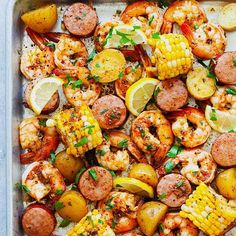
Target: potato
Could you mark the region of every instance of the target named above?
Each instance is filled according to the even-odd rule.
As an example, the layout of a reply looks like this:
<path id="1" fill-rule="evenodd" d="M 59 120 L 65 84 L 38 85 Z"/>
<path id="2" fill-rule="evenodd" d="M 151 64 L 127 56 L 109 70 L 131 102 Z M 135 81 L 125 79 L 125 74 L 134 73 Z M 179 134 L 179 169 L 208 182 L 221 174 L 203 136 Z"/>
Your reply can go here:
<path id="1" fill-rule="evenodd" d="M 212 78 L 207 77 L 208 73 L 208 69 L 207 69 L 203 67 L 199 67 L 195 68 L 188 73 L 186 82 L 187 88 L 189 92 L 195 99 L 200 100 L 206 100 L 211 97 L 214 93 L 216 89 L 216 87 L 214 79 Z"/>
<path id="2" fill-rule="evenodd" d="M 102 83 L 106 83 L 114 81 L 122 77 L 123 72 L 124 73 L 126 62 L 125 58 L 121 52 L 117 50 L 113 49 L 106 49 L 96 55 L 91 63 L 91 73 L 94 78 L 98 80 Z"/>
<path id="3" fill-rule="evenodd" d="M 59 205 L 63 204 L 62 208 L 58 209 L 57 211 L 60 216 L 65 219 L 76 222 L 80 221 L 87 213 L 88 212 L 87 207 L 86 201 L 82 195 L 79 192 L 71 190 L 70 191 L 63 193 L 59 200 L 58 201 L 55 206 Z"/>
<path id="4" fill-rule="evenodd" d="M 55 4 L 50 4 L 52 5 L 47 5 L 42 7 L 35 10 L 30 11 L 22 15 L 21 18 L 26 25 L 30 28 L 39 33 L 44 33 L 50 31 L 56 23 L 57 21 L 57 8 Z"/>
<path id="5" fill-rule="evenodd" d="M 219 13 L 218 20 L 219 25 L 225 30 L 231 31 L 236 30 L 236 3 L 230 3 L 223 7 Z"/>
<path id="6" fill-rule="evenodd" d="M 130 177 L 138 179 L 154 187 L 156 186 L 158 181 L 157 176 L 155 171 L 151 165 L 142 163 L 138 163 L 133 166 L 130 171 L 129 176 Z"/>
<path id="7" fill-rule="evenodd" d="M 75 177 L 77 173 L 84 165 L 83 159 L 75 157 L 66 153 L 66 151 L 62 151 L 56 155 L 56 159 L 54 165 L 61 173 L 66 179 L 67 181 L 72 182 L 75 180 Z"/>
<path id="8" fill-rule="evenodd" d="M 220 193 L 221 194 L 225 197 L 231 199 L 236 199 L 236 168 L 231 168 L 226 170 L 225 170 L 218 175 L 216 179 L 216 185 Z"/>
<path id="9" fill-rule="evenodd" d="M 152 236 L 155 232 L 161 220 L 167 212 L 168 208 L 165 204 L 159 202 L 152 201 L 144 203 L 138 211 L 137 216 L 137 220 L 142 232 L 147 236 Z"/>

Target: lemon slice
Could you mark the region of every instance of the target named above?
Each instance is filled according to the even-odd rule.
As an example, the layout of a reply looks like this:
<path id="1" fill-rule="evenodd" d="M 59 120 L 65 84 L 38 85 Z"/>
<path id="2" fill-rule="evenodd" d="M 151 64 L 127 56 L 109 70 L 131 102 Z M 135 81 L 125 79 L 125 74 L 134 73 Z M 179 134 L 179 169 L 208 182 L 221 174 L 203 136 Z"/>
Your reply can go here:
<path id="1" fill-rule="evenodd" d="M 126 190 L 132 193 L 146 197 L 153 198 L 154 196 L 153 188 L 149 185 L 139 180 L 134 178 L 124 177 L 118 177 L 113 181 L 113 185 L 115 189 L 116 188 L 123 190 Z"/>
<path id="2" fill-rule="evenodd" d="M 205 111 L 205 116 L 207 121 L 212 128 L 217 131 L 221 133 L 223 133 L 231 131 L 236 131 L 236 116 L 234 115 L 232 115 L 227 112 L 218 110 L 208 105 L 207 104 Z"/>
<path id="3" fill-rule="evenodd" d="M 52 96 L 64 82 L 63 80 L 57 77 L 50 77 L 39 80 L 34 86 L 30 95 L 30 104 L 33 110 L 36 114 L 40 114 L 43 109 L 48 102 L 51 98 Z"/>
<path id="4" fill-rule="evenodd" d="M 115 27 L 109 32 L 104 44 L 104 48 L 119 48 L 125 46 L 140 44 L 148 42 L 147 41 L 146 35 L 139 29 L 142 27 L 136 26 L 124 25 L 120 25 Z"/>
<path id="5" fill-rule="evenodd" d="M 159 82 L 157 79 L 149 78 L 144 78 L 139 80 L 132 85 L 131 85 L 127 91 L 125 99 L 126 105 L 130 112 L 134 115 L 138 116 L 144 109 L 146 105 L 152 96 L 155 88 Z"/>

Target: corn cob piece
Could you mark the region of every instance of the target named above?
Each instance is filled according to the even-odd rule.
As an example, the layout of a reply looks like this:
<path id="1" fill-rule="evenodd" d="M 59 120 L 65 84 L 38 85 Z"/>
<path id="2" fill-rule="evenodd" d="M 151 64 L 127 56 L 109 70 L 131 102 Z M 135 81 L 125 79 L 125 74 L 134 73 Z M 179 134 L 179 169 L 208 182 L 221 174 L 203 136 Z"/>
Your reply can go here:
<path id="1" fill-rule="evenodd" d="M 82 106 L 61 111 L 54 116 L 53 119 L 56 123 L 57 128 L 62 138 L 62 140 L 67 146 L 67 153 L 75 156 L 79 156 L 101 144 L 102 142 L 102 135 L 101 130 L 98 123 L 94 117 L 90 108 L 86 105 L 82 105 Z"/>
<path id="2" fill-rule="evenodd" d="M 234 220 L 236 218 L 228 214 L 226 210 L 229 206 L 228 205 L 227 200 L 220 195 L 216 193 L 213 189 L 207 186 L 203 183 L 201 183 L 186 201 L 184 205 L 183 204 L 181 208 L 180 215 L 185 218 L 189 218 L 197 227 L 207 234 L 211 236 L 215 236 L 221 234 L 227 226 L 231 224 Z"/>
<path id="3" fill-rule="evenodd" d="M 89 235 L 106 236 L 115 236 L 115 234 L 114 232 L 102 217 L 102 214 L 96 209 L 91 212 L 90 212 L 83 218 L 80 221 L 76 226 L 67 232 L 67 236 L 85 236 Z"/>
<path id="4" fill-rule="evenodd" d="M 181 74 L 185 74 L 192 68 L 193 60 L 193 55 L 191 49 L 187 40 L 183 35 L 173 34 L 164 34 L 155 39 L 152 38 L 147 41 L 154 49 L 154 57 L 150 58 L 152 62 L 156 63 L 156 68 L 158 76 L 158 79 L 162 80 L 175 77 Z"/>

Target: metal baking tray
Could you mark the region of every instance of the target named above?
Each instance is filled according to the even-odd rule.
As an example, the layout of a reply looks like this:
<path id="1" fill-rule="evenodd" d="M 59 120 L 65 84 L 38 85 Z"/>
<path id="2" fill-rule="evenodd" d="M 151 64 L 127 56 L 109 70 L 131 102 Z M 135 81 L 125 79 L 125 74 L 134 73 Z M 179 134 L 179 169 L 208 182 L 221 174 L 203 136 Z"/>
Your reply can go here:
<path id="1" fill-rule="evenodd" d="M 70 0 L 22 0 L 10 0 L 7 7 L 6 28 L 7 37 L 6 60 L 7 63 L 6 68 L 7 72 L 6 83 L 6 91 L 8 92 L 6 102 L 7 111 L 6 114 L 6 126 L 7 160 L 7 184 L 8 188 L 7 195 L 7 236 L 17 236 L 24 235 L 20 223 L 20 217 L 24 208 L 22 201 L 22 195 L 20 191 L 16 191 L 14 188 L 15 183 L 21 180 L 22 169 L 19 160 L 20 149 L 18 137 L 18 126 L 24 116 L 25 112 L 22 103 L 22 77 L 19 68 L 20 55 L 24 36 L 24 26 L 20 19 L 20 16 L 27 11 L 38 7 L 47 3 L 55 3 L 59 6 L 65 6 L 78 1 Z M 126 3 L 132 1 L 118 0 L 94 0 L 93 3 L 97 11 L 100 21 L 107 21 L 114 15 L 116 11 L 124 9 Z M 235 0 L 227 1 L 201 1 L 202 5 L 205 9 L 210 21 L 216 21 L 219 8 L 229 2 L 235 2 Z M 236 51 L 236 32 L 230 32 L 232 33 L 227 33 L 228 43 L 226 51 Z M 60 22 L 58 19 L 58 23 L 54 30 L 55 31 L 60 30 Z M 226 234 L 231 236 L 236 235 L 235 230 L 233 230 L 234 232 Z M 60 235 L 65 235 L 65 233 L 57 234 Z M 81 2 L 89 2 L 83 0 Z"/>

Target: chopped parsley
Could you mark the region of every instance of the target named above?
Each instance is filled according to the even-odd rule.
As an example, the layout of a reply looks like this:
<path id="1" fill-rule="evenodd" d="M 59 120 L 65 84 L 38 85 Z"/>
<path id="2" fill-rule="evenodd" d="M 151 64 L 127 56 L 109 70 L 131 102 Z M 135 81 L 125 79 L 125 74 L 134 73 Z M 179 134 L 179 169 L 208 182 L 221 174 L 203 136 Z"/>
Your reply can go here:
<path id="1" fill-rule="evenodd" d="M 42 126 L 46 127 L 46 121 L 48 120 L 44 119 L 43 120 L 39 120 L 39 125 Z"/>
<path id="2" fill-rule="evenodd" d="M 232 61 L 234 66 L 236 67 L 236 59 L 233 58 Z"/>
<path id="3" fill-rule="evenodd" d="M 194 29 L 196 30 L 200 28 L 199 27 L 198 25 L 194 25 Z"/>
<path id="4" fill-rule="evenodd" d="M 184 181 L 179 181 L 176 185 L 177 189 L 178 188 L 184 185 Z"/>
<path id="5" fill-rule="evenodd" d="M 71 188 L 71 190 L 72 190 L 76 191 L 77 189 L 77 187 L 74 183 Z"/>
<path id="6" fill-rule="evenodd" d="M 128 140 L 126 139 L 124 139 L 118 143 L 118 147 L 123 148 L 124 149 L 128 147 Z"/>
<path id="7" fill-rule="evenodd" d="M 93 125 L 88 125 L 83 127 L 79 130 L 83 130 L 88 129 L 88 134 L 91 134 L 92 133 L 92 129 L 96 127 Z"/>
<path id="8" fill-rule="evenodd" d="M 107 43 L 108 41 L 112 36 L 113 32 L 113 26 L 109 31 L 109 32 L 102 46 L 104 47 Z"/>
<path id="9" fill-rule="evenodd" d="M 212 109 L 210 116 L 210 120 L 215 121 L 217 120 L 216 114 L 216 110 L 214 109 Z"/>
<path id="10" fill-rule="evenodd" d="M 166 198 L 166 193 L 163 193 L 157 197 L 158 200 L 162 200 Z"/>
<path id="11" fill-rule="evenodd" d="M 82 146 L 88 142 L 88 140 L 86 136 L 82 137 L 82 139 L 73 146 L 78 147 Z"/>
<path id="12" fill-rule="evenodd" d="M 228 133 L 234 133 L 236 131 L 232 129 L 233 130 L 229 130 Z"/>
<path id="13" fill-rule="evenodd" d="M 160 39 L 160 33 L 158 32 L 156 32 L 152 34 L 152 38 L 155 39 Z"/>
<path id="14" fill-rule="evenodd" d="M 141 26 L 133 26 L 133 30 L 131 31 L 134 31 L 141 28 Z"/>
<path id="15" fill-rule="evenodd" d="M 183 149 L 182 147 L 175 145 L 174 144 L 168 152 L 167 152 L 166 156 L 171 158 L 175 158 Z"/>
<path id="16" fill-rule="evenodd" d="M 158 0 L 158 6 L 163 9 L 164 8 L 168 7 L 170 5 L 168 1 L 166 0 Z"/>
<path id="17" fill-rule="evenodd" d="M 72 89 L 79 88 L 83 85 L 83 81 L 79 79 L 78 80 L 72 83 L 71 85 Z"/>
<path id="18" fill-rule="evenodd" d="M 133 68 L 132 66 L 132 72 L 135 72 L 136 70 L 140 65 L 138 62 Z"/>
<path id="19" fill-rule="evenodd" d="M 64 190 L 59 189 L 61 190 L 57 189 L 59 190 L 55 190 L 55 194 L 57 195 L 61 195 L 64 191 Z"/>
<path id="20" fill-rule="evenodd" d="M 139 126 L 138 128 L 141 134 L 141 137 L 144 138 L 145 134 L 145 132 L 143 128 Z"/>
<path id="21" fill-rule="evenodd" d="M 174 166 L 174 163 L 170 161 L 169 161 L 166 163 L 164 168 L 167 173 L 169 173 L 173 170 Z"/>
<path id="22" fill-rule="evenodd" d="M 96 75 L 94 76 L 93 77 L 95 82 L 99 82 L 100 81 L 100 77 Z"/>
<path id="23" fill-rule="evenodd" d="M 112 229 L 114 229 L 116 225 L 116 224 L 113 218 L 112 221 Z"/>
<path id="24" fill-rule="evenodd" d="M 91 176 L 93 180 L 97 181 L 98 179 L 96 171 L 94 169 L 90 169 L 89 172 L 90 177 Z"/>
<path id="25" fill-rule="evenodd" d="M 236 95 L 236 90 L 233 88 L 226 88 L 225 91 L 229 94 Z"/>
<path id="26" fill-rule="evenodd" d="M 96 154 L 102 156 L 104 156 L 107 152 L 104 150 L 96 150 Z"/>
<path id="27" fill-rule="evenodd" d="M 115 204 L 113 203 L 112 202 L 113 198 L 111 198 L 107 200 L 106 205 L 106 207 L 107 205 L 106 210 L 110 210 L 114 208 Z"/>
<path id="28" fill-rule="evenodd" d="M 110 138 L 109 137 L 107 133 L 104 133 L 103 136 L 107 142 L 108 141 L 109 141 Z"/>
<path id="29" fill-rule="evenodd" d="M 110 119 L 112 120 L 116 118 L 116 115 L 113 113 L 110 114 Z"/>
<path id="30" fill-rule="evenodd" d="M 123 77 L 123 72 L 120 72 L 118 76 L 119 79 Z"/>
<path id="31" fill-rule="evenodd" d="M 162 232 L 164 231 L 164 228 L 162 223 L 160 224 L 159 225 L 159 231 Z"/>
<path id="32" fill-rule="evenodd" d="M 114 171 L 110 170 L 109 171 L 114 178 L 116 175 Z"/>
<path id="33" fill-rule="evenodd" d="M 82 174 L 82 172 L 83 174 L 86 169 L 85 167 L 82 167 L 78 172 L 76 175 L 75 180 L 75 184 L 78 184 L 80 177 Z"/>
<path id="34" fill-rule="evenodd" d="M 101 115 L 105 114 L 108 110 L 109 109 L 104 109 L 100 112 L 100 116 Z"/>
<path id="35" fill-rule="evenodd" d="M 147 145 L 146 146 L 146 150 L 152 150 L 153 149 L 153 145 L 151 144 Z"/>
<path id="36" fill-rule="evenodd" d="M 105 223 L 104 222 L 103 220 L 99 219 L 98 218 L 98 223 L 101 224 Z"/>
<path id="37" fill-rule="evenodd" d="M 47 42 L 45 45 L 48 47 L 52 48 L 54 52 L 55 50 L 55 44 L 52 42 Z"/>
<path id="38" fill-rule="evenodd" d="M 51 150 L 50 153 L 50 160 L 51 164 L 54 164 L 56 159 L 56 155 L 55 155 L 54 151 Z"/>
<path id="39" fill-rule="evenodd" d="M 15 186 L 16 189 L 20 189 L 26 193 L 29 193 L 30 191 L 26 186 L 20 183 L 16 183 Z"/>
<path id="40" fill-rule="evenodd" d="M 100 64 L 98 63 L 96 63 L 95 66 L 96 68 L 100 68 Z"/>
<path id="41" fill-rule="evenodd" d="M 96 51 L 95 47 L 89 55 L 87 59 L 87 63 L 88 62 L 92 61 L 95 55 Z"/>
<path id="42" fill-rule="evenodd" d="M 154 19 L 154 15 L 152 15 L 150 19 L 148 21 L 148 25 L 151 25 Z"/>
<path id="43" fill-rule="evenodd" d="M 91 223 L 92 227 L 94 227 L 94 223 L 92 219 L 92 216 L 87 216 L 87 220 Z"/>
<path id="44" fill-rule="evenodd" d="M 192 171 L 192 173 L 195 177 L 196 176 L 198 175 L 198 171 Z"/>
<path id="45" fill-rule="evenodd" d="M 66 77 L 68 82 L 64 84 L 65 89 L 68 85 L 70 85 L 73 80 L 73 78 L 68 74 L 66 74 Z"/>
<path id="46" fill-rule="evenodd" d="M 161 91 L 160 87 L 157 87 L 154 92 L 154 96 L 156 97 L 160 92 Z"/>
<path id="47" fill-rule="evenodd" d="M 87 12 L 83 12 L 83 16 L 84 18 L 87 14 Z"/>
<path id="48" fill-rule="evenodd" d="M 209 65 L 208 66 L 201 60 L 197 60 L 198 62 L 199 63 L 208 70 L 208 72 L 207 77 L 210 78 L 214 79 L 216 83 L 216 80 L 217 82 L 216 77 L 211 66 L 211 62 L 213 61 L 211 58 Z"/>
<path id="49" fill-rule="evenodd" d="M 60 222 L 59 227 L 63 227 L 62 228 L 66 227 L 71 223 L 70 220 L 66 219 L 63 219 L 61 223 Z"/>
<path id="50" fill-rule="evenodd" d="M 59 201 L 55 202 L 54 206 L 56 211 L 57 211 L 65 207 L 63 203 Z"/>

